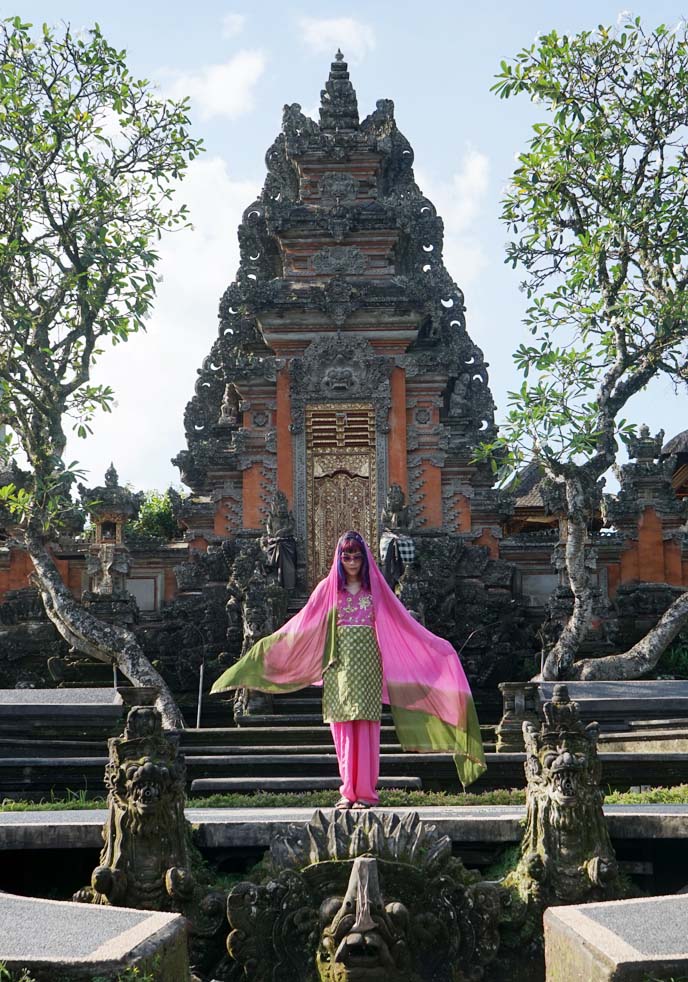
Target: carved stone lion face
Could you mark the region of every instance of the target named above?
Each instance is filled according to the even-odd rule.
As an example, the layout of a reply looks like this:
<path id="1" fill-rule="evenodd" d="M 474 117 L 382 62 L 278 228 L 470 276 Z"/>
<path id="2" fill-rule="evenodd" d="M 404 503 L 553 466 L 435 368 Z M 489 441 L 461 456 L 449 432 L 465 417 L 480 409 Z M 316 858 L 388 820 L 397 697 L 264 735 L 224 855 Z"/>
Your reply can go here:
<path id="1" fill-rule="evenodd" d="M 149 757 L 144 757 L 138 762 L 126 764 L 124 775 L 124 795 L 128 809 L 141 818 L 147 818 L 156 813 L 160 807 L 171 782 L 171 776 L 168 768 L 164 765 L 156 763 Z"/>
<path id="2" fill-rule="evenodd" d="M 540 752 L 540 760 L 549 795 L 560 806 L 574 805 L 583 789 L 589 762 L 586 743 L 573 735 L 563 733 L 555 746 L 544 746 Z"/>
<path id="3" fill-rule="evenodd" d="M 530 722 L 523 725 L 527 756 L 527 774 L 530 788 L 538 794 L 544 793 L 558 808 L 566 808 L 582 802 L 589 790 L 597 784 L 596 731 L 590 726 L 584 728 L 579 725 L 557 728 L 544 728 L 540 732 Z"/>

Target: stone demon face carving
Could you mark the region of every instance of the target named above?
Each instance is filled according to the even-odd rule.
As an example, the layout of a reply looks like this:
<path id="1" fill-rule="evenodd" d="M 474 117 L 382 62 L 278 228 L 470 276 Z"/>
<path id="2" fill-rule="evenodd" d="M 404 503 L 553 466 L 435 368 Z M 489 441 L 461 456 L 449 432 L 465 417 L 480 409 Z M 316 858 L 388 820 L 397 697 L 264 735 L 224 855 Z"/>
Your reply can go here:
<path id="1" fill-rule="evenodd" d="M 597 754 L 598 726 L 593 723 L 586 725 L 579 719 L 578 705 L 570 699 L 565 684 L 554 688 L 553 699 L 543 705 L 544 721 L 539 728 L 527 721 L 523 727 L 526 750 L 527 804 L 527 827 L 522 843 L 521 859 L 517 868 L 506 880 L 507 885 L 517 887 L 522 899 L 537 907 L 560 903 L 576 903 L 620 896 L 622 891 L 613 849 L 603 815 L 599 760 Z"/>
<path id="2" fill-rule="evenodd" d="M 136 763 L 125 766 L 123 776 L 124 793 L 123 797 L 129 810 L 141 818 L 147 817 L 155 814 L 164 800 L 166 792 L 169 791 L 172 779 L 168 767 L 163 764 L 155 762 L 149 757 L 143 757 L 141 761 Z"/>
<path id="3" fill-rule="evenodd" d="M 323 377 L 322 385 L 324 389 L 332 393 L 345 392 L 354 387 L 356 382 L 355 376 L 353 371 L 343 355 L 340 354 L 336 356 L 334 363 L 325 373 Z"/>
<path id="4" fill-rule="evenodd" d="M 130 711 L 124 734 L 109 741 L 109 758 L 105 776 L 108 789 L 108 815 L 103 831 L 104 843 L 98 866 L 93 871 L 90 884 L 73 895 L 78 902 L 131 907 L 144 910 L 173 911 L 184 914 L 188 924 L 191 959 L 194 965 L 210 967 L 219 961 L 224 937 L 224 894 L 209 887 L 191 840 L 191 833 L 184 816 L 184 759 L 178 750 L 178 735 L 163 731 L 159 712 L 151 707 L 135 707 Z"/>
<path id="5" fill-rule="evenodd" d="M 160 728 L 159 713 L 150 707 L 139 707 L 130 712 L 124 737 L 111 740 L 110 757 L 106 770 L 105 779 L 114 807 L 121 815 L 120 822 L 126 815 L 131 832 L 137 832 L 146 824 L 167 823 L 169 815 L 183 807 L 184 781 L 184 759 L 177 756 L 177 743 L 168 741 Z"/>
<path id="6" fill-rule="evenodd" d="M 581 804 L 585 795 L 596 794 L 599 768 L 594 748 L 588 733 L 578 733 L 566 730 L 547 733 L 538 738 L 533 732 L 534 728 L 531 723 L 527 738 L 528 754 L 526 768 L 529 784 L 533 794 L 540 794 L 549 799 L 553 815 L 564 821 L 566 814 Z"/>
<path id="7" fill-rule="evenodd" d="M 319 916 L 321 935 L 316 957 L 316 965 L 321 982 L 365 982 L 372 980 L 411 979 L 409 972 L 411 958 L 408 946 L 409 912 L 402 902 L 385 903 L 380 890 L 377 862 L 373 857 L 361 857 L 354 861 L 344 897 L 328 897 L 320 906 Z"/>
<path id="8" fill-rule="evenodd" d="M 554 827 L 565 828 L 578 821 L 580 809 L 588 809 L 602 799 L 599 790 L 600 768 L 597 753 L 598 726 L 594 723 L 586 726 L 578 719 L 578 706 L 568 699 L 568 693 L 562 685 L 556 689 L 555 699 L 543 706 L 545 721 L 540 730 L 531 723 L 524 724 L 524 736 L 527 756 L 526 767 L 529 794 L 540 799 L 541 806 L 547 807 L 550 820 Z"/>
<path id="9" fill-rule="evenodd" d="M 477 875 L 466 872 L 459 860 L 452 857 L 450 839 L 420 822 L 417 815 L 388 815 L 316 812 L 308 827 L 295 829 L 273 842 L 263 884 L 238 884 L 228 898 L 228 917 L 231 929 L 227 944 L 229 954 L 255 982 L 379 982 L 461 982 L 482 976 L 482 967 L 496 956 L 499 945 L 499 923 L 507 894 L 496 884 L 476 883 Z"/>

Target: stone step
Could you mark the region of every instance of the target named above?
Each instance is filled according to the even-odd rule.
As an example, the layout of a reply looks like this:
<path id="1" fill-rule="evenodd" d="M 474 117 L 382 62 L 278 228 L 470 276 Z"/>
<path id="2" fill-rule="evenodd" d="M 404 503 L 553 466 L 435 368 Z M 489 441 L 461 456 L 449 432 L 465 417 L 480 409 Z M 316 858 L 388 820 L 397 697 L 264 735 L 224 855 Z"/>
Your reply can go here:
<path id="1" fill-rule="evenodd" d="M 0 689 L 0 739 L 30 739 L 104 742 L 110 736 L 121 733 L 126 719 L 127 707 L 119 691 L 110 687 L 106 689 L 83 687 L 79 689 L 22 689 L 16 690 Z"/>
<path id="2" fill-rule="evenodd" d="M 299 699 L 292 697 L 273 701 L 273 710 L 276 715 L 310 715 L 318 714 L 322 720 L 322 700 L 309 698 Z"/>
<path id="3" fill-rule="evenodd" d="M 81 904 L 13 895 L 3 892 L 0 896 L 0 922 L 4 926 L 0 938 L 0 958 L 5 979 L 93 979 L 139 978 L 143 957 L 155 963 L 157 977 L 172 982 L 182 982 L 189 977 L 185 919 L 175 914 L 93 904 Z"/>
<path id="4" fill-rule="evenodd" d="M 329 725 L 323 723 L 319 717 L 319 725 L 305 726 L 301 725 L 285 726 L 250 726 L 250 734 L 245 727 L 207 728 L 190 728 L 180 732 L 180 744 L 185 753 L 194 753 L 197 746 L 226 746 L 243 745 L 250 741 L 252 745 L 260 746 L 265 744 L 286 746 L 296 744 L 305 745 L 331 742 Z M 381 727 L 381 738 L 383 742 L 390 743 L 396 739 L 394 727 L 390 725 Z M 270 720 L 274 717 L 263 717 Z"/>
<path id="5" fill-rule="evenodd" d="M 192 751 L 185 751 L 185 756 L 189 759 L 208 756 L 224 756 L 232 758 L 236 756 L 253 756 L 274 755 L 278 756 L 293 755 L 304 755 L 331 754 L 333 750 L 333 744 L 331 739 L 325 743 L 312 743 L 301 745 L 256 745 L 210 746 L 196 745 Z M 399 743 L 381 744 L 380 750 L 382 754 L 403 753 Z"/>
<path id="6" fill-rule="evenodd" d="M 657 729 L 663 730 L 676 729 L 684 729 L 688 728 L 688 717 L 684 716 L 685 717 L 669 718 L 634 720 L 628 721 L 628 729 L 642 731 Z"/>
<path id="7" fill-rule="evenodd" d="M 328 754 L 332 752 L 333 746 L 331 739 L 328 743 L 317 743 L 286 745 L 257 745 L 207 746 L 199 745 L 194 747 L 192 751 L 184 751 L 187 759 L 199 756 L 228 756 L 239 755 L 244 756 L 277 755 L 282 756 L 295 754 L 299 755 Z M 396 742 L 387 744 L 381 744 L 380 749 L 381 754 L 398 754 L 403 753 L 400 743 Z M 490 745 L 486 744 L 486 752 L 492 752 L 488 749 Z"/>
<path id="8" fill-rule="evenodd" d="M 623 732 L 607 733 L 601 734 L 598 745 L 600 749 L 609 752 L 641 752 L 650 753 L 673 752 L 684 753 L 688 752 L 688 724 L 682 728 L 631 730 Z"/>
<path id="9" fill-rule="evenodd" d="M 81 740 L 35 739 L 30 738 L 16 739 L 0 735 L 0 761 L 5 758 L 30 757 L 38 758 L 65 757 L 99 757 L 107 754 L 107 737 L 97 740 L 85 739 Z"/>
<path id="10" fill-rule="evenodd" d="M 249 755 L 258 756 L 266 754 L 283 756 L 293 754 L 327 754 L 332 752 L 332 742 L 328 730 L 319 735 L 309 731 L 308 735 L 314 741 L 294 744 L 281 743 L 271 744 L 233 744 L 225 741 L 215 744 L 195 744 L 191 746 L 182 746 L 182 751 L 188 759 L 197 756 L 218 756 Z M 101 757 L 107 753 L 107 741 L 80 741 L 6 740 L 0 738 L 0 762 L 4 763 L 6 759 L 16 759 L 19 753 L 24 758 L 35 759 Z M 399 742 L 382 742 L 380 748 L 381 754 L 402 753 Z M 490 752 L 494 749 L 492 744 L 485 742 L 485 751 Z M 318 742 L 318 737 L 327 742 Z"/>
<path id="11" fill-rule="evenodd" d="M 322 714 L 319 712 L 314 714 L 306 713 L 264 715 L 254 715 L 241 717 L 237 722 L 237 726 L 243 729 L 258 727 L 268 727 L 272 725 L 279 727 L 304 726 L 308 725 L 313 726 L 323 725 Z M 382 725 L 392 725 L 392 718 L 390 713 L 382 712 Z"/>
<path id="12" fill-rule="evenodd" d="M 274 698 L 276 702 L 287 701 L 295 698 L 300 699 L 310 699 L 321 702 L 322 698 L 322 685 L 309 685 L 297 690 L 293 692 L 275 694 Z"/>
<path id="13" fill-rule="evenodd" d="M 191 792 L 194 796 L 249 791 L 296 792 L 300 791 L 337 790 L 341 783 L 339 777 L 318 778 L 296 777 L 256 778 L 244 777 L 246 778 L 221 778 L 197 779 L 191 783 Z M 421 778 L 408 776 L 396 776 L 392 778 L 379 778 L 378 787 L 382 789 L 395 789 L 422 790 Z"/>

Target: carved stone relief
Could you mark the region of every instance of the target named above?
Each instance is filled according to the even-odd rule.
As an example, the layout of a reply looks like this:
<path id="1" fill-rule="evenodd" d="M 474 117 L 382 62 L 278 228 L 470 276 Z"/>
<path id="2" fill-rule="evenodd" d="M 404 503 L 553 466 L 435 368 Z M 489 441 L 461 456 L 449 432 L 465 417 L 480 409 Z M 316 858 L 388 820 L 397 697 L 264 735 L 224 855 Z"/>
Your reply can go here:
<path id="1" fill-rule="evenodd" d="M 367 264 L 365 256 L 357 246 L 334 246 L 323 248 L 314 255 L 312 261 L 313 268 L 317 273 L 334 275 L 359 274 L 364 272 Z"/>
<path id="2" fill-rule="evenodd" d="M 297 433 L 303 431 L 306 404 L 313 402 L 328 401 L 339 399 L 374 402 L 376 411 L 376 429 L 380 432 L 387 432 L 391 397 L 389 379 L 393 365 L 391 359 L 376 355 L 367 341 L 360 337 L 344 338 L 339 335 L 320 337 L 311 343 L 301 358 L 294 358 L 290 364 L 291 386 L 292 432 Z"/>
<path id="3" fill-rule="evenodd" d="M 356 196 L 359 182 L 351 175 L 334 171 L 327 171 L 320 180 L 319 185 L 323 203 L 342 204 L 352 204 Z"/>

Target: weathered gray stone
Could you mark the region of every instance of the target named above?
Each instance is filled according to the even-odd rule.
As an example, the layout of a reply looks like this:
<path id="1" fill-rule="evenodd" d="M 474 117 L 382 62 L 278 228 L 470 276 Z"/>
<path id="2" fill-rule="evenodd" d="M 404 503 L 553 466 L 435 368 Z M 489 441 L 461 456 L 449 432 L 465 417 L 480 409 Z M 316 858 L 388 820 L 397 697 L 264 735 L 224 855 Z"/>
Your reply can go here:
<path id="1" fill-rule="evenodd" d="M 155 707 L 131 708 L 123 735 L 110 740 L 105 779 L 108 790 L 108 814 L 103 829 L 103 844 L 98 865 L 93 871 L 90 884 L 75 892 L 73 900 L 88 904 L 182 913 L 187 918 L 193 966 L 217 961 L 222 950 L 225 894 L 207 884 L 208 876 L 191 841 L 191 830 L 184 816 L 185 762 L 179 751 L 179 736 L 163 730 L 161 714 Z"/>
<path id="2" fill-rule="evenodd" d="M 510 897 L 498 882 L 479 882 L 452 854 L 452 842 L 433 825 L 422 822 L 417 813 L 382 813 L 375 811 L 316 811 L 308 824 L 273 836 L 269 854 L 260 868 L 254 868 L 255 880 L 235 884 L 228 898 L 227 913 L 231 928 L 226 949 L 248 979 L 265 982 L 342 982 L 364 978 L 369 982 L 415 979 L 419 982 L 462 982 L 483 977 L 485 967 L 496 958 L 500 944 L 499 927 Z"/>
<path id="3" fill-rule="evenodd" d="M 114 688 L 31 689 L 0 689 L 0 714 L 10 714 L 15 707 L 20 707 L 18 713 L 34 706 L 43 708 L 50 707 L 50 711 L 61 712 L 73 710 L 77 707 L 87 711 L 92 707 L 96 707 L 98 711 L 104 707 L 123 707 L 123 700 L 118 690 Z"/>
<path id="4" fill-rule="evenodd" d="M 618 874 L 618 866 L 602 808 L 601 767 L 597 752 L 598 727 L 596 723 L 584 724 L 580 718 L 578 704 L 571 700 L 566 685 L 556 684 L 550 701 L 542 706 L 544 720 L 539 728 L 529 721 L 522 724 L 527 756 L 525 768 L 527 783 L 526 797 L 527 819 L 518 867 L 506 877 L 505 883 L 514 889 L 532 914 L 552 905 L 618 898 L 626 893 L 625 884 Z"/>
<path id="5" fill-rule="evenodd" d="M 547 982 L 612 982 L 638 982 L 645 979 L 668 979 L 685 974 L 688 969 L 688 945 L 686 927 L 688 920 L 688 894 L 553 908 L 546 911 L 544 918 Z"/>
<path id="6" fill-rule="evenodd" d="M 169 982 L 187 982 L 189 970 L 186 943 L 186 929 L 183 917 L 171 914 L 142 912 L 126 908 L 93 907 L 68 902 L 29 898 L 0 892 L 0 959 L 11 972 L 26 968 L 37 982 L 58 982 L 63 979 L 86 982 L 97 976 L 111 978 L 129 968 L 150 966 L 155 958 L 159 976 Z"/>
<path id="7" fill-rule="evenodd" d="M 688 715 L 688 681 L 674 680 L 633 680 L 627 681 L 568 682 L 570 697 L 578 703 L 582 720 L 587 720 L 593 716 L 600 724 L 607 719 L 620 718 L 627 720 L 634 718 L 660 718 L 673 715 Z M 540 682 L 539 687 L 541 704 L 551 699 L 556 682 Z"/>
<path id="8" fill-rule="evenodd" d="M 567 682 L 570 695 L 577 703 L 581 719 L 586 722 L 594 721 L 600 725 L 600 748 L 618 752 L 684 752 L 688 747 L 688 743 L 684 743 L 688 710 L 688 681 L 674 680 L 632 680 L 628 681 Z M 500 684 L 503 701 L 503 715 L 497 730 L 497 752 L 513 752 L 524 748 L 521 729 L 522 722 L 532 722 L 541 717 L 543 704 L 551 699 L 556 682 L 522 682 Z M 663 720 L 666 732 L 652 740 L 633 731 L 646 725 L 657 725 Z"/>

